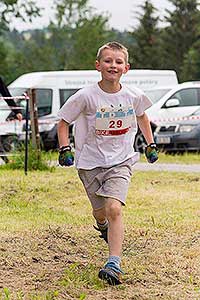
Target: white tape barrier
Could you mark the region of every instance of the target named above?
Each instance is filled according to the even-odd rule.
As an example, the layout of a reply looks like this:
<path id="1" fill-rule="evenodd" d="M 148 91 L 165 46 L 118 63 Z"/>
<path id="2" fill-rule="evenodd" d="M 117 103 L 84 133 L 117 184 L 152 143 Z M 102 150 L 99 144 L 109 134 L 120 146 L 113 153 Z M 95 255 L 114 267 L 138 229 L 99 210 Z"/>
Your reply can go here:
<path id="1" fill-rule="evenodd" d="M 155 123 L 155 124 L 168 122 L 172 123 L 173 122 L 183 121 L 194 120 L 198 120 L 200 119 L 200 115 L 190 115 L 192 116 L 176 117 L 167 118 L 155 119 L 151 119 L 151 121 Z"/>
<path id="2" fill-rule="evenodd" d="M 23 96 L 19 96 L 9 97 L 0 97 L 0 100 L 26 100 L 30 99 L 28 95 L 24 94 Z"/>
<path id="3" fill-rule="evenodd" d="M 22 95 L 24 96 L 20 96 L 6 97 L 2 97 L 1 95 L 0 100 L 28 100 L 30 99 L 28 95 L 26 94 Z M 6 105 L 8 106 L 0 106 L 0 110 L 10 110 L 21 109 L 25 109 L 25 107 L 17 106 L 12 106 Z"/>
<path id="4" fill-rule="evenodd" d="M 9 120 L 4 122 L 0 122 L 0 125 L 4 125 L 8 124 L 6 125 L 16 123 L 22 124 L 25 123 L 25 120 L 20 121 L 15 119 L 16 120 Z M 49 120 L 39 120 L 38 118 L 38 123 L 39 125 L 48 124 L 57 124 L 59 120 L 53 120 L 55 121 Z"/>

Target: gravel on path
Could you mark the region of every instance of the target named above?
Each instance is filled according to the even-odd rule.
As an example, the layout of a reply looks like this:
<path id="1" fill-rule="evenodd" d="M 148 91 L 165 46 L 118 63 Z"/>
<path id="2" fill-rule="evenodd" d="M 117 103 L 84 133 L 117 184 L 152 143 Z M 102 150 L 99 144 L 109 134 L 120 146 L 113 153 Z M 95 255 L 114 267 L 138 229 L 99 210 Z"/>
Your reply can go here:
<path id="1" fill-rule="evenodd" d="M 152 164 L 139 162 L 135 164 L 134 169 L 134 170 L 149 171 L 160 171 L 179 172 L 189 172 L 200 173 L 200 164 L 181 164 L 163 163 L 156 163 Z"/>

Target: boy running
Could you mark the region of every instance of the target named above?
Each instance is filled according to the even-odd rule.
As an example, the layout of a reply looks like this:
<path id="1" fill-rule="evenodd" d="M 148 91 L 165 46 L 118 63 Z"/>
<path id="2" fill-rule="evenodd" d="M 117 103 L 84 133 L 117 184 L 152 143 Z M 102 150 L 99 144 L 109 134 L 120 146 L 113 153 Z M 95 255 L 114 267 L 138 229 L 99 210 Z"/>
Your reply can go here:
<path id="1" fill-rule="evenodd" d="M 121 278 L 122 271 L 120 265 L 122 251 L 123 235 L 122 207 L 125 203 L 129 184 L 132 173 L 132 166 L 138 159 L 138 153 L 135 152 L 133 147 L 138 124 L 145 138 L 148 145 L 145 151 L 148 161 L 152 163 L 158 159 L 151 129 L 150 123 L 145 111 L 152 103 L 142 91 L 136 88 L 130 90 L 120 83 L 121 76 L 127 73 L 130 67 L 128 60 L 128 51 L 124 46 L 117 42 L 109 42 L 101 47 L 98 51 L 96 62 L 96 70 L 101 73 L 101 80 L 94 85 L 83 88 L 70 97 L 58 113 L 60 120 L 58 124 L 59 154 L 59 163 L 63 166 L 68 166 L 73 164 L 73 156 L 69 142 L 69 124 L 75 121 L 75 164 L 80 178 L 83 184 L 93 209 L 93 215 L 96 221 L 96 228 L 101 234 L 100 236 L 108 243 L 109 251 L 108 261 L 99 272 L 99 278 L 105 280 L 111 285 L 116 285 L 122 283 Z"/>

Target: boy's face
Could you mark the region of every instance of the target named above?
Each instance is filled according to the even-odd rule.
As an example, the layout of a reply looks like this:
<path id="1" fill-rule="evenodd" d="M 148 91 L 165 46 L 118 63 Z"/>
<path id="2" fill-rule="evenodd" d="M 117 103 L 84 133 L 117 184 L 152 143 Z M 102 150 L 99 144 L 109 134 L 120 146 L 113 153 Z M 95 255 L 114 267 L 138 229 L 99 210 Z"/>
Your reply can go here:
<path id="1" fill-rule="evenodd" d="M 118 82 L 123 74 L 124 74 L 129 70 L 130 66 L 126 61 L 125 58 L 125 54 L 121 51 L 119 50 L 105 49 L 102 51 L 102 55 L 99 61 L 96 61 L 96 67 L 97 71 L 101 72 L 102 78 L 103 79 L 113 82 Z"/>

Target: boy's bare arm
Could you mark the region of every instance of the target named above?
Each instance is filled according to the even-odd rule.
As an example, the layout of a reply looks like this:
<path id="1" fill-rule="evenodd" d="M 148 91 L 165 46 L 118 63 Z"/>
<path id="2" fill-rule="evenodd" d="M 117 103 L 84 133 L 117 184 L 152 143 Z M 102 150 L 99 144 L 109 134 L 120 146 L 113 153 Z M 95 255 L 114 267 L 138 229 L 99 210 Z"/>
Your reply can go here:
<path id="1" fill-rule="evenodd" d="M 142 116 L 137 117 L 137 121 L 140 129 L 148 145 L 149 144 L 154 143 L 154 140 L 151 127 L 150 122 L 147 115 L 146 114 L 145 112 Z"/>
<path id="2" fill-rule="evenodd" d="M 65 122 L 64 120 L 60 120 L 58 124 L 57 125 L 57 129 L 58 139 L 59 145 L 60 147 L 65 146 L 70 144 L 69 139 L 69 123 Z"/>

